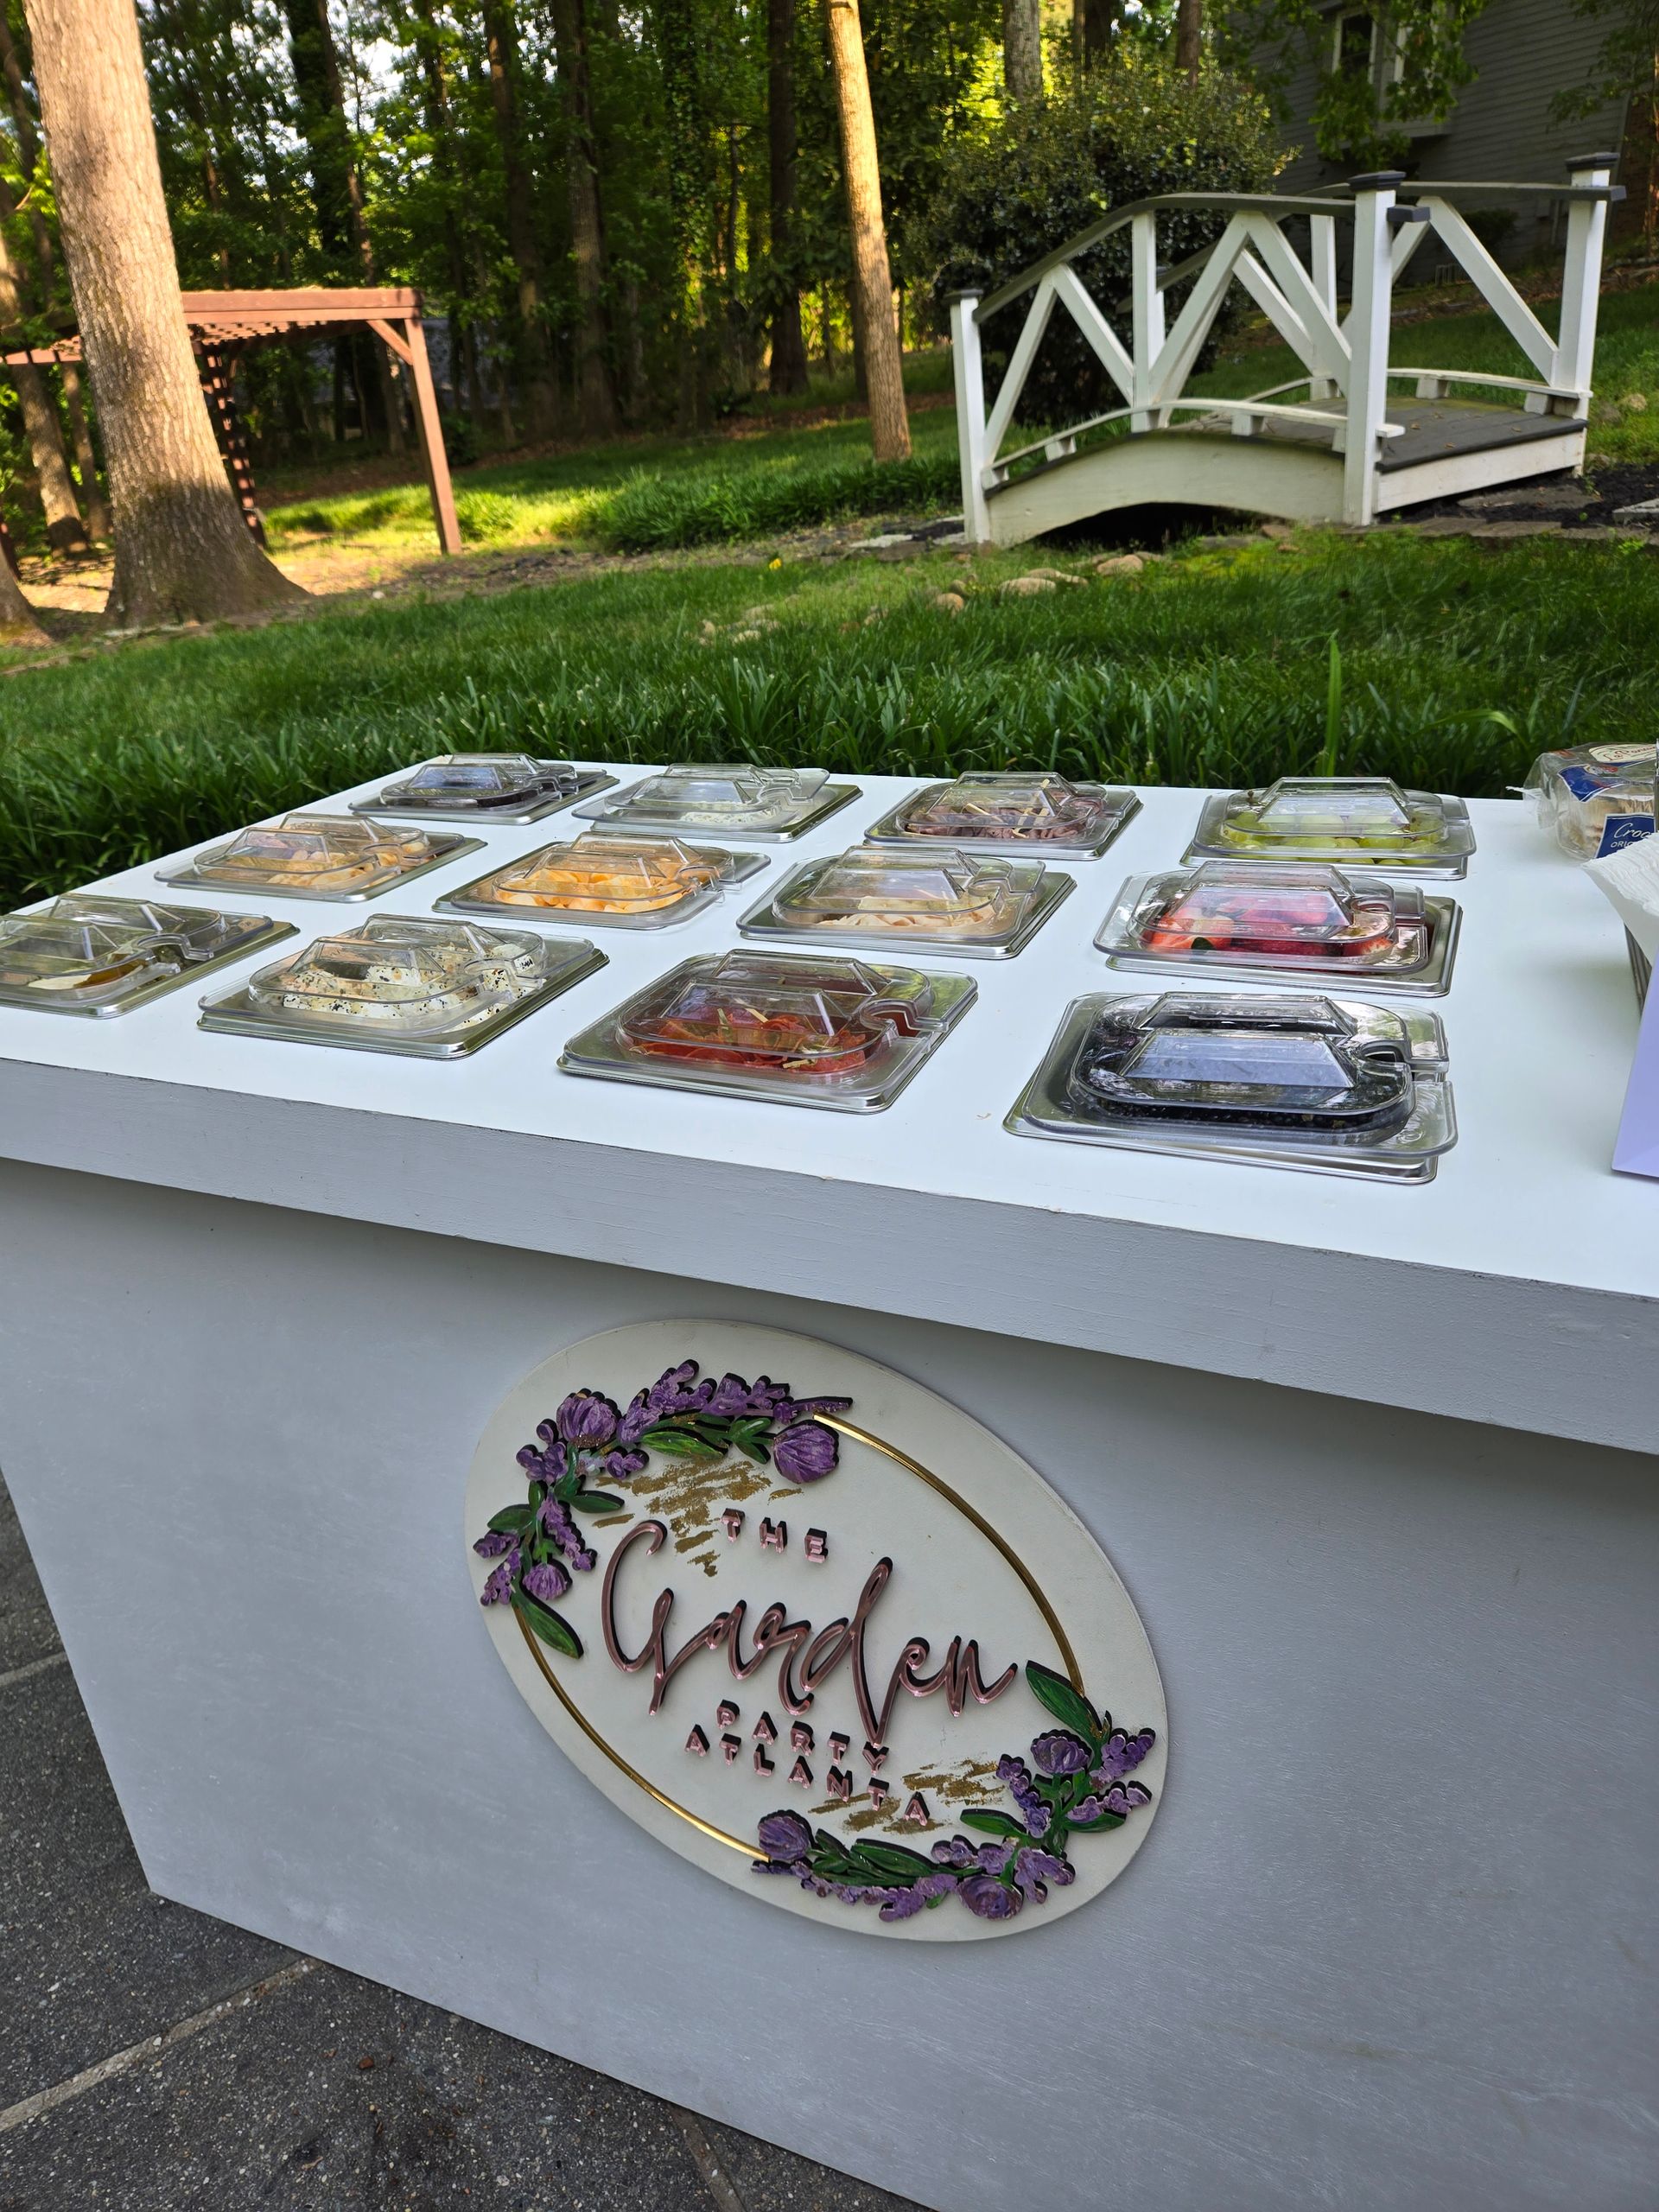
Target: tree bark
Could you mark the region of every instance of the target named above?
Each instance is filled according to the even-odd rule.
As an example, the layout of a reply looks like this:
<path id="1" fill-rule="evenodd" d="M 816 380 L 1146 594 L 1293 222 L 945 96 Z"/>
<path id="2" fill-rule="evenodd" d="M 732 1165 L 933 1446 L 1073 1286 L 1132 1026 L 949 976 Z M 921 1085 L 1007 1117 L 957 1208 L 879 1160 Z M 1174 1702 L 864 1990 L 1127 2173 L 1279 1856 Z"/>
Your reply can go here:
<path id="1" fill-rule="evenodd" d="M 893 289 L 883 218 L 877 143 L 857 0 L 825 0 L 839 113 L 854 262 L 865 345 L 873 450 L 878 461 L 908 459 L 911 445 L 902 377 L 902 360 L 893 312 Z"/>
<path id="2" fill-rule="evenodd" d="M 1005 89 L 1010 101 L 1022 106 L 1039 105 L 1044 97 L 1040 17 L 1040 0 L 1003 0 L 1003 47 Z"/>
<path id="3" fill-rule="evenodd" d="M 339 56 L 327 0 L 283 0 L 302 133 L 308 145 L 321 243 L 345 265 L 355 259 L 362 283 L 372 287 L 376 280 L 375 258 L 366 224 L 361 182 L 354 156 Z M 378 407 L 391 452 L 401 453 L 404 444 L 401 415 L 390 361 L 383 346 L 375 340 L 372 364 Z"/>
<path id="4" fill-rule="evenodd" d="M 71 431 L 82 504 L 89 537 L 95 543 L 109 543 L 113 535 L 111 512 L 101 482 L 92 429 L 83 393 L 79 366 L 65 361 L 60 370 Z"/>
<path id="5" fill-rule="evenodd" d="M 265 557 L 249 534 L 217 450 L 185 325 L 132 0 L 27 0 L 37 83 L 58 198 L 69 277 L 106 448 L 116 524 L 115 571 L 108 613 L 126 626 L 241 613 L 306 595 Z"/>
<path id="6" fill-rule="evenodd" d="M 772 315 L 769 388 L 773 394 L 796 394 L 808 389 L 808 368 L 801 320 L 800 297 L 793 261 L 793 233 L 798 151 L 793 52 L 795 0 L 768 0 L 768 110 L 770 254 L 776 289 Z"/>
<path id="7" fill-rule="evenodd" d="M 40 626 L 22 590 L 9 557 L 0 557 L 0 646 L 6 649 L 51 647 L 53 641 Z M 4 550 L 9 556 L 10 550 L 9 538 Z M 0 520 L 0 532 L 3 532 L 3 522 Z"/>
<path id="8" fill-rule="evenodd" d="M 1178 0 L 1175 36 L 1175 61 L 1177 68 L 1184 73 L 1190 83 L 1196 83 L 1199 75 L 1203 56 L 1203 0 Z"/>
<path id="9" fill-rule="evenodd" d="M 524 156 L 516 95 L 517 43 L 511 0 L 485 0 L 483 12 L 493 113 L 506 184 L 505 217 L 508 243 L 517 273 L 520 373 L 526 430 L 532 439 L 546 439 L 553 434 L 557 410 L 550 335 L 543 314 L 544 277 L 534 224 L 535 188 Z"/>
<path id="10" fill-rule="evenodd" d="M 551 0 L 558 71 L 566 116 L 569 200 L 573 254 L 580 310 L 577 385 L 582 429 L 589 436 L 613 435 L 620 423 L 617 396 L 609 353 L 604 292 L 607 277 L 607 257 L 593 112 L 584 0 Z"/>
<path id="11" fill-rule="evenodd" d="M 1122 0 L 1074 0 L 1074 32 L 1078 60 L 1084 71 L 1105 60 L 1111 51 L 1116 29 L 1122 16 Z"/>
<path id="12" fill-rule="evenodd" d="M 70 474 L 56 407 L 41 368 L 33 365 L 18 365 L 11 369 L 46 521 L 48 543 L 55 552 L 85 549 L 88 542 Z M 0 327 L 14 331 L 25 321 L 26 309 L 20 277 L 3 233 L 0 228 Z M 3 204 L 9 197 L 0 179 L 0 212 L 11 212 Z"/>

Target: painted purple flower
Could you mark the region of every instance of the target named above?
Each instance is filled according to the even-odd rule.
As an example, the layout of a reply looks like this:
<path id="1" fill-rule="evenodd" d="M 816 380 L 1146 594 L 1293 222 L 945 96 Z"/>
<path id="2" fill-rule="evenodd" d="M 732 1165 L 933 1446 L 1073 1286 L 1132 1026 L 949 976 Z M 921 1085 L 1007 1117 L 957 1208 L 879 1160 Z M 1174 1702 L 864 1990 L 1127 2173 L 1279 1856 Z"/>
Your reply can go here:
<path id="1" fill-rule="evenodd" d="M 1023 1908 L 1024 1896 L 1017 1888 L 1009 1888 L 989 1874 L 973 1874 L 959 1883 L 957 1892 L 962 1900 L 976 1916 L 993 1921 L 1014 1916 Z"/>
<path id="2" fill-rule="evenodd" d="M 563 1446 L 559 1446 L 552 1456 L 533 1445 L 528 1445 L 520 1448 L 516 1456 L 528 1479 L 551 1484 L 562 1477 L 564 1468 Z M 550 1432 L 550 1424 L 543 1423 L 541 1427 Z"/>
<path id="3" fill-rule="evenodd" d="M 508 1602 L 511 1598 L 520 1561 L 520 1552 L 515 1547 L 507 1558 L 494 1568 L 487 1578 L 480 1596 L 480 1603 L 486 1606 Z"/>
<path id="4" fill-rule="evenodd" d="M 913 1916 L 925 1910 L 925 1900 L 916 1887 L 891 1890 L 878 1915 L 881 1921 L 891 1923 Z"/>
<path id="5" fill-rule="evenodd" d="M 1032 1759 L 1040 1771 L 1048 1776 L 1069 1776 L 1081 1772 L 1090 1764 L 1090 1749 L 1081 1738 L 1070 1732 L 1056 1730 L 1041 1735 L 1031 1744 Z"/>
<path id="6" fill-rule="evenodd" d="M 1143 1729 L 1132 1738 L 1121 1729 L 1110 1730 L 1090 1778 L 1103 1789 L 1139 1765 L 1149 1753 L 1155 1741 L 1154 1731 Z"/>
<path id="7" fill-rule="evenodd" d="M 1022 1894 L 1033 1901 L 1041 1903 L 1046 1899 L 1047 1881 L 1053 1881 L 1057 1886 L 1068 1886 L 1075 1878 L 1075 1871 L 1065 1859 L 1047 1852 L 1033 1849 L 1020 1851 L 1014 1870 L 1015 1884 Z"/>
<path id="8" fill-rule="evenodd" d="M 531 1597 L 546 1605 L 552 1605 L 565 1595 L 571 1587 L 570 1575 L 562 1565 L 551 1561 L 532 1566 L 524 1572 L 521 1586 Z"/>
<path id="9" fill-rule="evenodd" d="M 625 1447 L 632 1447 L 654 1418 L 647 1392 L 640 1391 L 633 1399 L 621 1418 L 617 1434 L 617 1442 Z"/>
<path id="10" fill-rule="evenodd" d="M 768 1861 L 784 1865 L 792 1865 L 804 1859 L 810 1851 L 813 1839 L 810 1827 L 800 1815 L 790 1810 L 777 1810 L 763 1817 L 759 1824 L 758 1834 L 761 1849 Z"/>
<path id="11" fill-rule="evenodd" d="M 773 1416 L 780 1429 L 818 1415 L 839 1414 L 849 1410 L 853 1402 L 850 1398 L 828 1396 L 798 1400 L 789 1397 L 786 1389 L 772 1408 Z"/>
<path id="12" fill-rule="evenodd" d="M 615 1435 L 621 1414 L 614 1403 L 607 1395 L 582 1389 L 567 1395 L 553 1419 L 557 1435 L 565 1444 L 591 1450 L 608 1444 Z"/>
<path id="13" fill-rule="evenodd" d="M 1151 1803 L 1151 1794 L 1144 1786 L 1135 1783 L 1114 1786 L 1107 1790 L 1102 1802 L 1106 1810 L 1124 1817 Z"/>
<path id="14" fill-rule="evenodd" d="M 773 1457 L 777 1471 L 787 1480 L 806 1484 L 824 1478 L 834 1471 L 838 1462 L 838 1439 L 834 1432 L 814 1421 L 804 1421 L 783 1429 L 773 1440 Z"/>
<path id="15" fill-rule="evenodd" d="M 498 1559 L 503 1557 L 513 1548 L 513 1538 L 505 1531 L 488 1531 L 475 1541 L 473 1548 L 476 1554 L 486 1559 Z"/>
<path id="16" fill-rule="evenodd" d="M 988 1842 L 979 1846 L 975 1855 L 977 1866 L 981 1872 L 998 1876 L 1006 1869 L 1013 1847 L 1005 1844 Z"/>
<path id="17" fill-rule="evenodd" d="M 1036 1837 L 1046 1835 L 1052 1823 L 1052 1813 L 1036 1789 L 1033 1776 L 1025 1762 L 1013 1755 L 1004 1755 L 998 1762 L 997 1777 L 1007 1788 L 1024 1819 L 1028 1833 Z"/>
<path id="18" fill-rule="evenodd" d="M 973 1847 L 960 1835 L 934 1842 L 930 1854 L 941 1866 L 964 1867 L 976 1863 Z"/>
<path id="19" fill-rule="evenodd" d="M 563 1503 L 551 1495 L 543 1501 L 540 1516 L 541 1527 L 559 1546 L 571 1567 L 581 1572 L 591 1571 L 597 1563 L 595 1554 L 584 1544 L 568 1510 Z"/>
<path id="20" fill-rule="evenodd" d="M 747 1414 L 752 1410 L 750 1386 L 747 1380 L 728 1371 L 713 1389 L 707 1409 L 710 1415 L 721 1418 L 734 1418 Z"/>
<path id="21" fill-rule="evenodd" d="M 925 1904 L 935 1898 L 951 1894 L 957 1885 L 954 1872 L 942 1870 L 919 1876 L 912 1885 L 913 1893 Z"/>
<path id="22" fill-rule="evenodd" d="M 642 1471 L 647 1464 L 648 1456 L 645 1452 L 635 1450 L 614 1449 L 604 1454 L 599 1460 L 597 1471 L 611 1480 L 622 1481 Z"/>
<path id="23" fill-rule="evenodd" d="M 645 1407 L 650 1420 L 664 1418 L 683 1412 L 705 1410 L 714 1394 L 715 1385 L 709 1379 L 697 1383 L 698 1363 L 688 1360 L 666 1371 L 645 1394 Z"/>

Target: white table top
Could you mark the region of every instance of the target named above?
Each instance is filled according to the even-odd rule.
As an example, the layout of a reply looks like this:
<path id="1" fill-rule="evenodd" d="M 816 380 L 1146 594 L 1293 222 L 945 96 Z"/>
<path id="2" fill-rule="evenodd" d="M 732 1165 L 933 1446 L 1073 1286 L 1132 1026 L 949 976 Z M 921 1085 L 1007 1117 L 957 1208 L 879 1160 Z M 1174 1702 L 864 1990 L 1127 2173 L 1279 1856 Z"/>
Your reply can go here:
<path id="1" fill-rule="evenodd" d="M 913 782 L 866 777 L 861 798 L 794 845 L 761 847 L 772 865 L 699 918 L 663 931 L 591 931 L 611 964 L 467 1060 L 446 1064 L 201 1033 L 197 998 L 225 989 L 270 952 L 114 1020 L 80 1020 L 0 1007 L 0 1157 L 721 1281 L 1637 1448 L 1659 1446 L 1659 1186 L 1608 1170 L 1637 1020 L 1622 930 L 1590 882 L 1512 800 L 1471 804 L 1478 849 L 1457 895 L 1466 918 L 1446 1020 L 1461 1138 L 1431 1185 L 1416 1189 L 1010 1137 L 1001 1121 L 1074 995 L 1150 983 L 1109 969 L 1090 942 L 1123 878 L 1178 861 L 1200 803 L 1192 790 L 1147 789 L 1143 810 L 1102 860 L 1070 864 L 1079 888 L 1014 961 L 915 961 L 975 976 L 980 1002 L 890 1110 L 865 1117 L 569 1077 L 555 1067 L 563 1039 L 686 954 L 735 944 L 735 919 L 797 859 L 850 846 Z M 416 912 L 490 867 L 582 827 L 563 813 L 534 824 L 480 828 L 488 845 L 385 898 L 354 906 L 168 889 L 145 867 L 110 877 L 99 887 L 279 913 L 308 936 L 382 912 Z M 332 810 L 377 785 L 314 804 Z"/>

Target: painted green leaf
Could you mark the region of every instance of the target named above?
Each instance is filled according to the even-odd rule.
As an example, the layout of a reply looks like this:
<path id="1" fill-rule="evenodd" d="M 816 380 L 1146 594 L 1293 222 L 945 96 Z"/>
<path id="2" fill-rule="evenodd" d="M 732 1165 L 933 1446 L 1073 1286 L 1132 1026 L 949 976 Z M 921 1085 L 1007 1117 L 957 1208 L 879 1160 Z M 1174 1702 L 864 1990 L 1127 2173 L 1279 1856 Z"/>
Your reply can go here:
<path id="1" fill-rule="evenodd" d="M 528 1504 L 505 1508 L 491 1517 L 486 1525 L 489 1532 L 520 1535 L 530 1528 L 534 1517 L 533 1509 Z"/>
<path id="2" fill-rule="evenodd" d="M 723 1449 L 686 1430 L 672 1428 L 650 1429 L 639 1440 L 645 1448 L 656 1450 L 668 1456 L 717 1460 L 724 1456 Z"/>
<path id="3" fill-rule="evenodd" d="M 1086 1820 L 1071 1819 L 1068 1825 L 1078 1832 L 1104 1832 L 1124 1824 L 1125 1816 L 1114 1813 L 1104 1813 L 1093 1819 Z"/>
<path id="4" fill-rule="evenodd" d="M 989 1810 L 970 1809 L 959 1815 L 963 1823 L 992 1834 L 1008 1837 L 1025 1836 L 1028 1834 L 1019 1821 L 1002 1813 Z"/>
<path id="5" fill-rule="evenodd" d="M 591 1514 L 606 1514 L 626 1510 L 626 1502 L 623 1498 L 602 1492 L 583 1489 L 576 1491 L 571 1502 L 576 1510 Z"/>
<path id="6" fill-rule="evenodd" d="M 578 1635 L 562 1616 L 520 1589 L 513 1593 L 512 1602 L 515 1610 L 538 1638 L 565 1655 L 577 1659 L 583 1656 L 583 1646 Z"/>
<path id="7" fill-rule="evenodd" d="M 933 1870 L 932 1862 L 924 1855 L 906 1847 L 861 1837 L 851 1846 L 850 1855 L 856 1860 L 888 1877 L 908 1881 Z"/>
<path id="8" fill-rule="evenodd" d="M 1097 1745 L 1103 1738 L 1099 1720 L 1088 1700 L 1063 1676 L 1033 1661 L 1026 1663 L 1027 1681 L 1034 1695 L 1062 1724 L 1091 1744 Z"/>

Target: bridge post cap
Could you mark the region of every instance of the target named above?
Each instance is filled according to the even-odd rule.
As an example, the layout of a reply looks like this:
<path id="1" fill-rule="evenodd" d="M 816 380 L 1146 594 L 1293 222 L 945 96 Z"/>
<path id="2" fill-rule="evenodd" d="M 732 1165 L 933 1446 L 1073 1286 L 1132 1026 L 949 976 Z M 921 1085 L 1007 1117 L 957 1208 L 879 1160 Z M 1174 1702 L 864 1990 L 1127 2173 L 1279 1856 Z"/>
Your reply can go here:
<path id="1" fill-rule="evenodd" d="M 1406 171 L 1385 170 L 1354 176 L 1348 181 L 1350 189 L 1356 191 L 1385 189 L 1391 188 L 1408 181 Z"/>
<path id="2" fill-rule="evenodd" d="M 1570 172 L 1595 168 L 1614 168 L 1619 158 L 1616 151 L 1600 151 L 1573 156 L 1567 162 L 1566 166 Z"/>
<path id="3" fill-rule="evenodd" d="M 943 304 L 950 304 L 982 298 L 984 295 L 984 286 L 957 289 L 942 296 Z"/>

